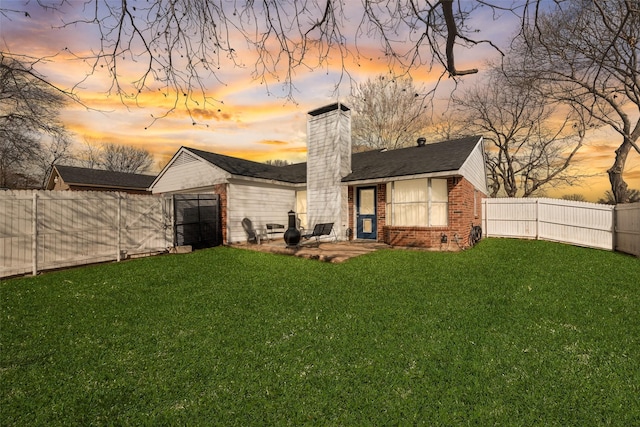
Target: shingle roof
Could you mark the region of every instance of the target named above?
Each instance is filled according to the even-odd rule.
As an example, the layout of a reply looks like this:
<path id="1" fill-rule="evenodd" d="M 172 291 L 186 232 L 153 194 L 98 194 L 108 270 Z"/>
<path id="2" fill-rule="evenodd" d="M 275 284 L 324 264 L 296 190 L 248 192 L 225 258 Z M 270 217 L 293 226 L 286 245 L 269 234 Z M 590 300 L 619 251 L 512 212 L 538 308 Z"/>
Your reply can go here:
<path id="1" fill-rule="evenodd" d="M 56 165 L 55 167 L 59 174 L 66 184 L 71 185 L 95 186 L 146 190 L 154 180 L 156 176 L 149 175 L 110 171 L 77 167 L 60 165 Z"/>
<path id="2" fill-rule="evenodd" d="M 457 171 L 469 156 L 479 141 L 479 136 L 458 139 L 395 150 L 383 151 L 378 150 L 352 154 L 352 173 L 343 178 L 342 182 L 348 182 L 425 174 L 438 172 Z M 306 163 L 301 163 L 285 166 L 275 166 L 222 155 L 205 151 L 184 147 L 186 149 L 213 164 L 234 175 L 273 180 L 291 183 L 306 183 Z"/>
<path id="3" fill-rule="evenodd" d="M 301 163 L 285 166 L 275 166 L 209 152 L 186 147 L 184 148 L 211 163 L 234 175 L 249 177 L 266 179 L 292 183 L 302 183 L 306 182 L 306 163 Z"/>
<path id="4" fill-rule="evenodd" d="M 461 167 L 479 141 L 479 135 L 465 138 L 387 151 L 371 151 L 352 154 L 352 172 L 341 180 L 345 182 L 416 175 L 439 172 L 456 171 Z"/>

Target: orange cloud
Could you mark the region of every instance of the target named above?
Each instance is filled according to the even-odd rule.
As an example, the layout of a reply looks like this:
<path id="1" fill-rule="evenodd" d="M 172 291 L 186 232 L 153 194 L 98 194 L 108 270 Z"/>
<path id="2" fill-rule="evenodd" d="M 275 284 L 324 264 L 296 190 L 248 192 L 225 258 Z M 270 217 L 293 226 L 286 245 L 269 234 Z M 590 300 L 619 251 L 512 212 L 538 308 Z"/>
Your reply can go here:
<path id="1" fill-rule="evenodd" d="M 228 121 L 232 119 L 232 114 L 228 113 L 229 112 L 224 112 L 220 109 L 207 109 L 198 108 L 191 110 L 193 117 L 205 120 Z"/>
<path id="2" fill-rule="evenodd" d="M 306 146 L 300 146 L 296 147 L 293 147 L 287 148 L 283 150 L 285 152 L 299 154 L 297 153 L 302 153 L 306 154 L 307 153 L 307 149 Z"/>
<path id="3" fill-rule="evenodd" d="M 634 184 L 629 186 L 631 187 L 640 190 L 640 169 L 636 170 L 634 170 L 625 172 L 623 175 L 625 179 L 628 183 L 632 183 Z"/>
<path id="4" fill-rule="evenodd" d="M 260 140 L 262 141 L 258 141 L 255 143 L 260 144 L 269 145 L 280 146 L 289 144 L 289 142 L 277 140 Z"/>

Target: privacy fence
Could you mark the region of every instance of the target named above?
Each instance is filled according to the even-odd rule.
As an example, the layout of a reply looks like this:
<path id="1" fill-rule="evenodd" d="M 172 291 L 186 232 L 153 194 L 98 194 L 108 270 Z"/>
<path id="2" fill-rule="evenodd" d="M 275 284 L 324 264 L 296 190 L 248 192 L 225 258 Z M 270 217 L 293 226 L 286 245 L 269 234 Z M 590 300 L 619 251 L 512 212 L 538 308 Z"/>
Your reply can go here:
<path id="1" fill-rule="evenodd" d="M 1 191 L 0 196 L 0 278 L 29 272 L 36 275 L 37 271 L 77 265 L 115 260 L 119 261 L 124 258 L 163 251 L 172 246 L 173 240 L 171 199 L 158 197 L 109 192 Z"/>
<path id="2" fill-rule="evenodd" d="M 123 259 L 129 257 L 165 251 L 174 245 L 174 204 L 171 198 L 102 192 L 0 191 L 0 278 L 62 267 Z M 640 203 L 616 206 L 540 198 L 536 199 L 484 199 L 483 204 L 483 230 L 485 236 L 540 239 L 629 253 L 640 257 Z M 181 230 L 178 222 L 177 234 L 180 239 L 195 233 L 192 229 Z M 179 217 L 186 217 L 200 208 L 200 203 L 187 208 Z"/>
<path id="3" fill-rule="evenodd" d="M 554 241 L 589 247 L 619 251 L 640 256 L 640 203 L 616 206 L 542 198 L 523 199 L 504 198 L 500 199 L 484 199 L 483 204 L 483 227 L 484 235 L 490 237 L 503 237 L 536 239 Z"/>
<path id="4" fill-rule="evenodd" d="M 623 252 L 635 255 L 640 257 L 640 203 L 617 205 L 615 209 L 615 215 L 614 219 L 615 227 L 615 240 L 614 249 Z"/>

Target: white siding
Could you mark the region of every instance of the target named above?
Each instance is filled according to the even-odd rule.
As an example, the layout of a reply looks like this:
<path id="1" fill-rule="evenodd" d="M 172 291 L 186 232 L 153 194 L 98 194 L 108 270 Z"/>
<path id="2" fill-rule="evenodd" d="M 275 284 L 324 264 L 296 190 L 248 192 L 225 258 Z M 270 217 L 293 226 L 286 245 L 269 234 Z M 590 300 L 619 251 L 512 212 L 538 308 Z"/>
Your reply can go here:
<path id="1" fill-rule="evenodd" d="M 316 116 L 310 117 L 307 129 L 308 140 L 307 145 L 307 169 L 308 225 L 311 229 L 316 223 L 334 222 L 334 231 L 339 236 L 344 236 L 348 221 L 347 189 L 341 185 L 341 179 L 351 172 L 351 161 L 350 112 L 338 109 Z"/>
<path id="2" fill-rule="evenodd" d="M 485 194 L 488 194 L 484 150 L 484 143 L 482 137 L 474 149 L 463 165 L 460 169 L 461 176 L 463 176 L 474 185 L 474 187 Z"/>
<path id="3" fill-rule="evenodd" d="M 246 234 L 241 223 L 242 219 L 246 217 L 252 221 L 254 228 L 264 231 L 267 223 L 275 223 L 285 225 L 285 230 L 288 224 L 288 212 L 295 209 L 296 201 L 296 193 L 295 189 L 283 187 L 266 185 L 255 183 L 250 184 L 232 181 L 229 185 L 228 198 L 227 216 L 228 238 L 229 243 L 246 241 Z"/>
<path id="4" fill-rule="evenodd" d="M 203 187 L 210 187 L 213 185 L 225 182 L 229 175 L 227 172 L 185 151 L 181 151 L 172 162 L 164 171 L 151 188 L 153 194 L 184 192 L 198 192 L 203 193 L 199 189 Z"/>
<path id="5" fill-rule="evenodd" d="M 347 238 L 348 221 L 349 217 L 348 196 L 348 187 L 342 187 L 341 200 L 341 213 L 340 217 L 341 223 L 336 223 L 335 232 L 338 240 L 346 240 Z"/>

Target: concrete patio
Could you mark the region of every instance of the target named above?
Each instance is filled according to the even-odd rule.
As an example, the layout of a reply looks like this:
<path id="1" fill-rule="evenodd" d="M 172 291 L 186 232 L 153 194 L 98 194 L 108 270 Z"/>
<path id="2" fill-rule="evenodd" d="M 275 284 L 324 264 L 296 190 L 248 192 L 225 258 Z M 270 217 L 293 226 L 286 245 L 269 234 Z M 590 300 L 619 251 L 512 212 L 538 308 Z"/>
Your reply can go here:
<path id="1" fill-rule="evenodd" d="M 281 239 L 272 239 L 274 240 L 263 241 L 259 244 L 247 243 L 242 243 L 232 244 L 229 246 L 244 249 L 272 253 L 295 256 L 327 262 L 335 263 L 339 263 L 360 255 L 370 253 L 379 249 L 392 248 L 384 243 L 356 241 L 348 242 L 332 242 L 328 241 L 317 244 L 314 242 L 306 242 L 297 247 L 287 248 L 285 242 Z"/>

